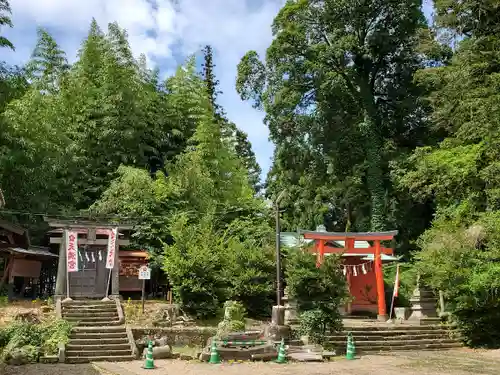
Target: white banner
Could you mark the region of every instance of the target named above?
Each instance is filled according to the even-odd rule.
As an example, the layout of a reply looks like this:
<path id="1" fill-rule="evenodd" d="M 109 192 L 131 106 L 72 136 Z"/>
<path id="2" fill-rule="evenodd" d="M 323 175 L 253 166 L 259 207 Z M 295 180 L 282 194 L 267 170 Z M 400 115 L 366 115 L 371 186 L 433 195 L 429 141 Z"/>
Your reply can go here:
<path id="1" fill-rule="evenodd" d="M 77 241 L 78 233 L 74 231 L 66 231 L 66 246 L 67 268 L 67 272 L 78 272 L 78 243 Z"/>
<path id="2" fill-rule="evenodd" d="M 117 228 L 115 228 L 109 231 L 108 248 L 106 263 L 106 268 L 109 269 L 113 269 L 115 260 L 116 243 L 118 234 L 118 232 Z"/>

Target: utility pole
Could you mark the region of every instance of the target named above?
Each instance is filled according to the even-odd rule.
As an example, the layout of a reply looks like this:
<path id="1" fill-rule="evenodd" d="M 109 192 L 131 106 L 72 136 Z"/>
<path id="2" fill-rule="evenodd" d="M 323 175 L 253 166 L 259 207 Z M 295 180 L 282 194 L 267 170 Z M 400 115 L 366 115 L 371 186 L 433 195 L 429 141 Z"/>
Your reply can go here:
<path id="1" fill-rule="evenodd" d="M 276 232 L 276 266 L 277 288 L 277 306 L 282 306 L 282 296 L 281 273 L 281 257 L 280 234 L 280 216 L 279 201 L 284 197 L 285 190 L 283 190 L 278 196 L 276 200 L 274 205 L 275 211 L 275 218 L 276 222 L 275 226 Z"/>

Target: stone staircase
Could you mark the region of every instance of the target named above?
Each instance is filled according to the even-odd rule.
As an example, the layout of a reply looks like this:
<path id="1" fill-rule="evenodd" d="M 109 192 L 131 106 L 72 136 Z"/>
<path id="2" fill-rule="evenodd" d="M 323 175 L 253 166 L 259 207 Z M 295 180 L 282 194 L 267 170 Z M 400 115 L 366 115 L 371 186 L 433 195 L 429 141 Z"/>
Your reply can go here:
<path id="1" fill-rule="evenodd" d="M 463 346 L 457 338 L 452 337 L 451 332 L 447 327 L 442 325 L 422 326 L 416 326 L 394 325 L 395 326 L 359 327 L 353 327 L 345 328 L 344 331 L 328 337 L 328 344 L 334 348 L 338 353 L 345 353 L 348 332 L 352 332 L 357 352 L 366 354 L 371 353 L 411 350 L 445 350 Z"/>
<path id="2" fill-rule="evenodd" d="M 133 352 L 134 344 L 130 342 L 123 320 L 119 318 L 118 308 L 115 301 L 106 302 L 94 300 L 82 300 L 62 303 L 62 309 L 61 314 L 64 319 L 75 324 L 70 336 L 69 342 L 66 346 L 65 358 L 67 363 L 84 363 L 102 361 L 116 362 L 119 361 L 129 361 L 135 359 Z"/>

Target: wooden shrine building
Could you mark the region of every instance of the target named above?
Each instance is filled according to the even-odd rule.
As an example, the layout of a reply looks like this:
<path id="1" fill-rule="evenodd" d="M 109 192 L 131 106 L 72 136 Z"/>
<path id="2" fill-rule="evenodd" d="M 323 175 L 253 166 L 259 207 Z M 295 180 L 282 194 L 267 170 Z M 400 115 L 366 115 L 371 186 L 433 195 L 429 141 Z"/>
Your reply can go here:
<path id="1" fill-rule="evenodd" d="M 307 245 L 316 255 L 318 265 L 322 264 L 323 258 L 329 254 L 341 254 L 343 259 L 343 270 L 353 301 L 345 307 L 348 314 L 355 312 L 371 312 L 376 313 L 379 320 L 384 321 L 388 319 L 386 304 L 383 270 L 383 263 L 397 260 L 392 248 L 383 247 L 380 241 L 391 241 L 397 235 L 398 231 L 349 233 L 337 232 L 328 232 L 322 227 L 318 227 L 316 231 L 298 231 L 298 233 L 281 233 L 281 243 L 287 246 Z"/>
<path id="2" fill-rule="evenodd" d="M 0 292 L 6 287 L 7 295 L 9 300 L 26 298 L 33 299 L 43 296 L 49 295 L 53 277 L 53 271 L 57 262 L 58 255 L 50 252 L 49 248 L 31 245 L 28 230 L 16 224 L 0 219 Z"/>
<path id="3" fill-rule="evenodd" d="M 140 291 L 142 283 L 137 276 L 139 267 L 147 263 L 147 253 L 143 251 L 133 251 L 121 250 L 129 245 L 132 225 L 101 223 L 80 220 L 75 221 L 46 218 L 46 221 L 52 229 L 49 233 L 51 244 L 59 247 L 59 259 L 55 291 L 54 295 L 56 299 L 73 298 L 98 299 L 109 295 L 110 298 L 120 298 L 120 292 Z M 109 284 L 111 289 L 107 290 Z"/>

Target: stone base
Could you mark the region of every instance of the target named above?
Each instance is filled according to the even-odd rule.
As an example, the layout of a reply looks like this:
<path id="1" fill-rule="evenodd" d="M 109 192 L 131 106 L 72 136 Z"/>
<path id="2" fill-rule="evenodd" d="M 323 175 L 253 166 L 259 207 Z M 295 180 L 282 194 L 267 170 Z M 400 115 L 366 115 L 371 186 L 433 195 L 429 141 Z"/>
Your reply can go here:
<path id="1" fill-rule="evenodd" d="M 377 315 L 377 320 L 382 322 L 386 322 L 388 319 L 389 318 L 387 314 L 382 314 L 384 315 Z"/>
<path id="2" fill-rule="evenodd" d="M 272 324 L 280 326 L 284 325 L 285 310 L 284 306 L 277 305 L 272 307 Z"/>
<path id="3" fill-rule="evenodd" d="M 265 334 L 266 338 L 268 338 L 274 341 L 280 341 L 283 339 L 287 340 L 290 338 L 291 332 L 291 328 L 290 326 L 282 325 L 278 325 L 270 324 L 270 325 L 266 327 Z"/>
<path id="4" fill-rule="evenodd" d="M 438 325 L 441 324 L 441 319 L 439 318 L 431 317 L 433 318 L 427 317 L 426 318 L 416 319 L 408 319 L 408 321 L 407 322 L 413 325 L 424 326 L 434 325 Z"/>
<path id="5" fill-rule="evenodd" d="M 107 296 L 112 300 L 116 300 L 123 301 L 123 297 L 121 295 L 117 294 L 118 295 L 113 295 Z"/>
<path id="6" fill-rule="evenodd" d="M 65 299 L 67 297 L 64 295 L 54 295 L 53 298 L 54 302 L 57 302 L 58 300 L 62 300 L 61 301 Z"/>

